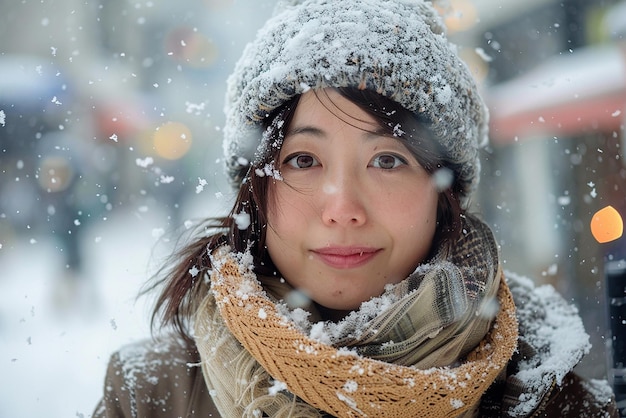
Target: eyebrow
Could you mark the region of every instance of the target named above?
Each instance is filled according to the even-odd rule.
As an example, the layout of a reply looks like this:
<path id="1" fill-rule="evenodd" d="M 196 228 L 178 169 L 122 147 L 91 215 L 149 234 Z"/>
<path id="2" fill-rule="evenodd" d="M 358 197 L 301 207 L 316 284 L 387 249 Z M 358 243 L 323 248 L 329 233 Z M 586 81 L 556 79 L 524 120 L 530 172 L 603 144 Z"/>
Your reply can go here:
<path id="1" fill-rule="evenodd" d="M 302 126 L 289 129 L 284 136 L 288 136 L 300 134 L 310 135 L 316 137 L 324 137 L 328 134 L 321 128 L 313 126 L 307 125 Z M 394 138 L 390 135 L 381 128 L 379 128 L 374 131 L 362 130 L 365 135 L 364 135 L 367 139 L 371 139 L 381 137 L 385 137 Z"/>
<path id="2" fill-rule="evenodd" d="M 304 126 L 292 128 L 287 131 L 285 135 L 286 136 L 301 134 L 306 134 L 319 137 L 323 137 L 327 134 L 321 129 L 313 126 L 305 125 Z"/>

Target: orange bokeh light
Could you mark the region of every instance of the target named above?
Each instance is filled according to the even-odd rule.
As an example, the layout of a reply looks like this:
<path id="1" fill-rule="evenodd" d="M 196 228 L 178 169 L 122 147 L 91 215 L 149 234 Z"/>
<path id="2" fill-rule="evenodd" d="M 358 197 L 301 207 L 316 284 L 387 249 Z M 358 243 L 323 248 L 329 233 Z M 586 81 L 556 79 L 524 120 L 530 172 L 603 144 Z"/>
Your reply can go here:
<path id="1" fill-rule="evenodd" d="M 622 236 L 623 232 L 623 222 L 622 218 L 617 210 L 611 206 L 607 206 L 596 212 L 592 218 L 590 225 L 592 234 L 599 243 L 605 243 L 616 240 Z"/>
<path id="2" fill-rule="evenodd" d="M 162 125 L 154 132 L 153 141 L 153 145 L 156 152 L 160 157 L 170 160 L 176 160 L 181 158 L 189 151 L 192 141 L 192 135 L 190 130 L 185 124 L 170 121 Z"/>

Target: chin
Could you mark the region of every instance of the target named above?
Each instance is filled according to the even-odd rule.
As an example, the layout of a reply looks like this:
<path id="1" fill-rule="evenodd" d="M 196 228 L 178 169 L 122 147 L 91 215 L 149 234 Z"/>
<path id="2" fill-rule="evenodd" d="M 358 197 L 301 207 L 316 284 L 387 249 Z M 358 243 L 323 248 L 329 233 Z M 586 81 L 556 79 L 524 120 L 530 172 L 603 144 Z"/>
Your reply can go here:
<path id="1" fill-rule="evenodd" d="M 355 311 L 359 309 L 362 303 L 371 299 L 371 297 L 367 297 L 362 300 L 358 300 L 340 301 L 336 300 L 324 301 L 328 303 L 317 303 L 327 309 L 339 311 Z"/>

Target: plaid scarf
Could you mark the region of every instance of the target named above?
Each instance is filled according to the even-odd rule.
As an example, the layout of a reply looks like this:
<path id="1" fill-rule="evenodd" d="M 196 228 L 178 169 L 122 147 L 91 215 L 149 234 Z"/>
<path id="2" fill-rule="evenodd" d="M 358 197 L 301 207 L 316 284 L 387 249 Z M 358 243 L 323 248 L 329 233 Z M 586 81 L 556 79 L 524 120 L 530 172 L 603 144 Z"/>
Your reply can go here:
<path id="1" fill-rule="evenodd" d="M 358 311 L 354 311 L 338 323 L 326 322 L 313 324 L 305 319 L 297 324 L 308 335 L 315 326 L 315 334 L 330 338 L 326 342 L 337 348 L 343 347 L 354 348 L 361 355 L 391 363 L 422 368 L 449 366 L 455 363 L 484 338 L 497 311 L 496 293 L 498 289 L 498 253 L 495 241 L 489 228 L 475 217 L 467 216 L 464 220 L 463 233 L 459 240 L 452 248 L 440 249 L 430 262 L 419 266 L 415 272 L 399 284 L 389 287 L 383 295 L 364 303 Z M 269 294 L 279 301 L 285 300 L 293 289 L 284 281 L 261 277 L 260 281 Z M 306 310 L 313 311 L 312 318 L 319 318 L 311 304 Z"/>
<path id="2" fill-rule="evenodd" d="M 474 413 L 483 393 L 501 372 L 516 346 L 517 328 L 512 300 L 504 282 L 500 283 L 497 247 L 489 228 L 475 217 L 466 216 L 461 238 L 447 251 L 442 248 L 429 263 L 422 265 L 404 281 L 388 288 L 382 296 L 369 301 L 337 324 L 320 322 L 316 324 L 296 319 L 280 301 L 291 288 L 275 279 L 258 278 L 253 274 L 250 254 L 232 254 L 226 247 L 213 252 L 212 288 L 196 318 L 196 340 L 202 359 L 203 372 L 216 404 L 224 416 L 255 416 L 261 411 L 270 416 L 290 416 L 296 408 L 308 408 L 301 416 L 322 416 L 320 410 L 339 416 L 366 415 L 365 408 L 381 402 L 387 412 L 392 404 L 402 416 L 411 416 L 417 407 L 422 416 L 449 416 L 451 409 L 458 416 Z M 382 389 L 357 398 L 358 390 L 377 380 Z M 431 385 L 455 387 L 448 395 L 442 387 L 434 393 L 417 394 Z M 329 369 L 306 383 L 306 375 L 325 364 Z M 425 380 L 423 389 L 407 387 L 407 382 Z M 268 375 L 287 386 L 271 387 Z M 309 336 L 324 335 L 329 341 L 316 341 Z M 411 400 L 404 404 L 399 399 L 404 391 Z M 498 301 L 508 307 L 498 313 Z M 498 327 L 491 327 L 497 312 Z M 398 393 L 385 401 L 386 393 Z M 428 402 L 433 406 L 425 412 Z"/>

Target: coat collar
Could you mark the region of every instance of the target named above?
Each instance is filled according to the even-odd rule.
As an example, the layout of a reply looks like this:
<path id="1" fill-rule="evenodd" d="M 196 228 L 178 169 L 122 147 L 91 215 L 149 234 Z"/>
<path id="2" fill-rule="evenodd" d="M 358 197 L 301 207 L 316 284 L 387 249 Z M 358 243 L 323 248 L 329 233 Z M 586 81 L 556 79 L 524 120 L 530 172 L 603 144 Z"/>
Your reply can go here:
<path id="1" fill-rule="evenodd" d="M 549 285 L 535 286 L 531 280 L 506 271 L 505 276 L 514 298 L 519 326 L 519 340 L 518 349 L 511 362 L 506 382 L 504 401 L 504 408 L 512 417 L 526 417 L 541 407 L 555 386 L 561 386 L 565 377 L 590 350 L 591 345 L 576 307 L 568 303 Z"/>

